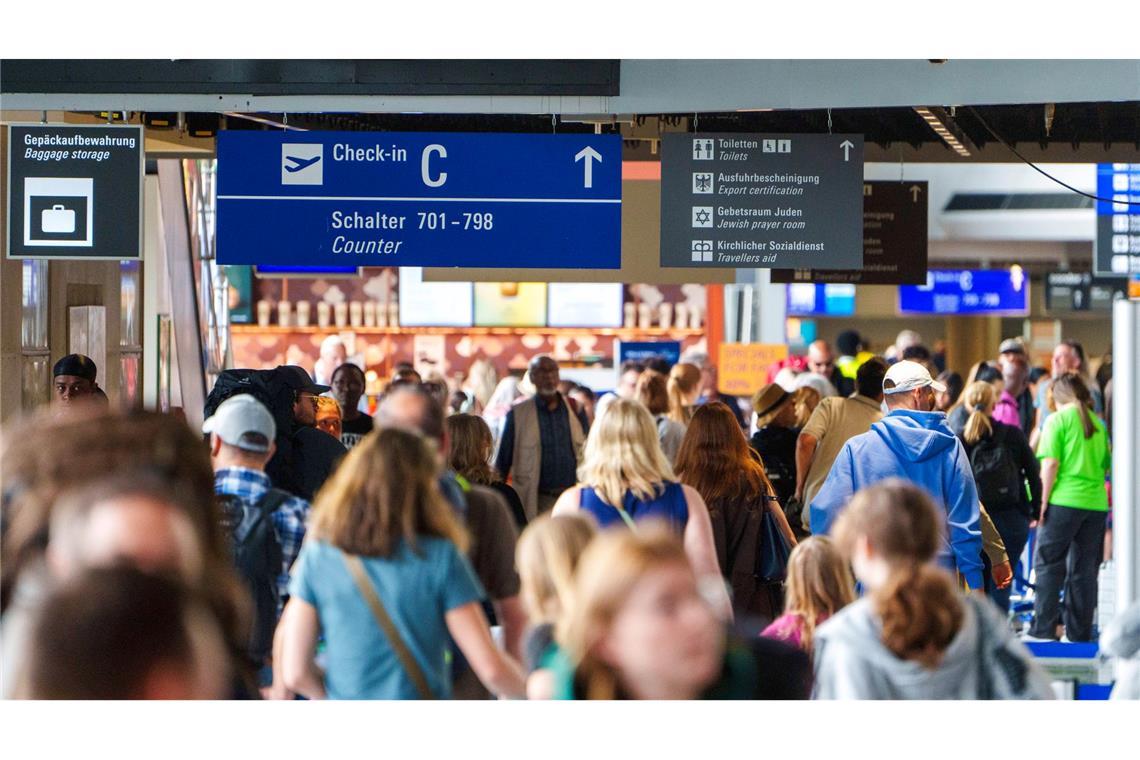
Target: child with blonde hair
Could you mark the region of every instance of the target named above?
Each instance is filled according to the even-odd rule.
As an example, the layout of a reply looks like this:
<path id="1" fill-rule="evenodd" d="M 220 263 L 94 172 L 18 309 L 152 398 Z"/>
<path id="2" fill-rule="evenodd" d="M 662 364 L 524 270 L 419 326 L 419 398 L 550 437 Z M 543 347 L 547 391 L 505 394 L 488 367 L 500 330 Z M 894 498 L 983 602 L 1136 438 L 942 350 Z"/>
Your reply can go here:
<path id="1" fill-rule="evenodd" d="M 785 612 L 762 631 L 761 636 L 784 641 L 811 654 L 816 627 L 854 600 L 854 581 L 847 563 L 831 540 L 824 536 L 811 536 L 795 546 L 789 558 L 787 570 Z"/>
<path id="2" fill-rule="evenodd" d="M 545 513 L 532 521 L 522 533 L 516 547 L 516 561 L 521 585 L 520 596 L 530 624 L 523 641 L 523 666 L 531 677 L 528 681 L 528 693 L 532 698 L 549 697 L 548 677 L 543 671 L 545 662 L 555 649 L 554 630 L 570 602 L 578 560 L 596 533 L 593 522 L 583 516 L 573 515 L 553 516 Z"/>

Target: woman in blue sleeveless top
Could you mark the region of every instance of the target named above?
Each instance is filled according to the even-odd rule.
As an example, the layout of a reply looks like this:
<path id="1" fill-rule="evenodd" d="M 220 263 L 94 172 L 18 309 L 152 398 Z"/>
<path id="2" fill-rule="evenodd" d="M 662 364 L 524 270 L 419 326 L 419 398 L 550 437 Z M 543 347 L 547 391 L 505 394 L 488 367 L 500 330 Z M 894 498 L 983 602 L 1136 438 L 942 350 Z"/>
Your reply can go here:
<path id="1" fill-rule="evenodd" d="M 586 443 L 583 463 L 579 470 L 579 484 L 563 493 L 554 507 L 553 515 L 587 512 L 603 529 L 623 525 L 636 530 L 638 523 L 651 520 L 668 524 L 682 537 L 686 553 L 698 577 L 710 576 L 721 581 L 716 584 L 726 615 L 730 607 L 727 592 L 721 578 L 708 509 L 698 491 L 678 482 L 660 446 L 654 420 L 645 407 L 635 400 L 614 400 L 591 429 Z"/>

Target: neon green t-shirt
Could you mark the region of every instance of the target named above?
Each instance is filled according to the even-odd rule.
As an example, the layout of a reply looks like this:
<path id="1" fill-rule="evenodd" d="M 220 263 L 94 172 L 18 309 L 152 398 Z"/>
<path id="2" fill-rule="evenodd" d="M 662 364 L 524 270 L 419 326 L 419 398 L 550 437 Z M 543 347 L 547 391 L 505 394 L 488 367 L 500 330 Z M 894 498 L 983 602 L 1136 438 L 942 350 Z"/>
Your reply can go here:
<path id="1" fill-rule="evenodd" d="M 1050 504 L 1095 511 L 1108 511 L 1108 499 L 1105 487 L 1105 477 L 1111 466 L 1110 452 L 1106 430 L 1101 420 L 1093 414 L 1094 434 L 1089 438 L 1085 439 L 1079 409 L 1072 407 L 1050 415 L 1045 422 L 1036 453 L 1038 459 L 1052 458 L 1059 462 L 1055 484 L 1049 499 Z"/>

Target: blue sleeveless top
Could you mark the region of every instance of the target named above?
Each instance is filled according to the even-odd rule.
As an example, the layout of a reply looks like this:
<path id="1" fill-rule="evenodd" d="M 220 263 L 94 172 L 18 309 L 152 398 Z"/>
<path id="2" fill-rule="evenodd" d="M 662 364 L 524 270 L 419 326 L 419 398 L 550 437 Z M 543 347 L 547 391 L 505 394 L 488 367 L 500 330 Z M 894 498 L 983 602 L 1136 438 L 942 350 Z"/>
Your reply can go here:
<path id="1" fill-rule="evenodd" d="M 636 498 L 632 492 L 627 491 L 624 497 L 622 506 L 628 515 L 636 522 L 649 519 L 664 520 L 679 533 L 683 533 L 689 516 L 682 485 L 677 482 L 666 482 L 663 493 L 646 502 Z M 615 525 L 623 525 L 624 521 L 619 510 L 603 501 L 592 487 L 584 486 L 580 489 L 580 510 L 588 513 L 594 517 L 600 527 L 604 529 Z"/>

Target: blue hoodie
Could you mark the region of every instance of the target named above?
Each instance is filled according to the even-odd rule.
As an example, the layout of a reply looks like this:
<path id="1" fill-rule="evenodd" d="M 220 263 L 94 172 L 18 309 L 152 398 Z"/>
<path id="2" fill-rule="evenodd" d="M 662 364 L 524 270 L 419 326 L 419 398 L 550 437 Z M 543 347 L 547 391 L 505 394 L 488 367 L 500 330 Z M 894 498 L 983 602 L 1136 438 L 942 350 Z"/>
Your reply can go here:
<path id="1" fill-rule="evenodd" d="M 971 589 L 982 588 L 982 546 L 979 518 L 979 500 L 971 466 L 962 444 L 949 428 L 942 413 L 897 409 L 873 424 L 868 432 L 851 438 L 839 453 L 826 480 L 810 506 L 811 531 L 814 535 L 828 534 L 835 520 L 855 492 L 888 478 L 899 477 L 924 488 L 947 513 L 948 540 L 939 555 L 939 561 L 948 568 L 957 569 Z"/>

